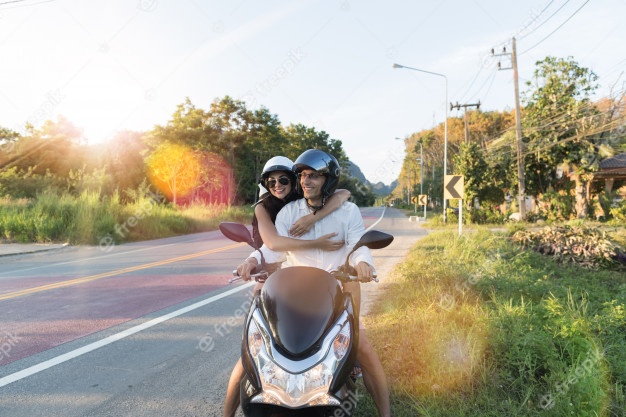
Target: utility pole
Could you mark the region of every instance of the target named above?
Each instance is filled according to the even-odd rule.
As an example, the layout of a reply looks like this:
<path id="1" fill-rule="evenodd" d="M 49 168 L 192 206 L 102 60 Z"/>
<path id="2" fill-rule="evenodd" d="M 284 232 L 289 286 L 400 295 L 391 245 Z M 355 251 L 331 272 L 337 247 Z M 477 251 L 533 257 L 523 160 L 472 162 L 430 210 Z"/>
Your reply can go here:
<path id="1" fill-rule="evenodd" d="M 479 110 L 481 104 L 479 100 L 478 103 L 470 104 L 459 104 L 457 100 L 457 102 L 454 106 L 451 102 L 450 104 L 450 108 L 451 112 L 455 108 L 459 110 L 462 106 L 464 109 L 464 113 L 465 135 L 465 144 L 469 143 L 469 131 L 467 115 L 467 107 L 474 107 Z"/>
<path id="2" fill-rule="evenodd" d="M 498 64 L 498 69 L 501 70 L 513 69 L 514 87 L 516 110 L 515 108 L 516 124 L 517 152 L 518 174 L 518 201 L 521 220 L 526 219 L 525 192 L 525 179 L 523 159 L 523 147 L 521 121 L 521 113 L 519 97 L 519 87 L 516 44 L 516 40 L 514 36 L 512 39 L 512 53 L 510 54 L 506 52 L 506 48 L 503 48 L 503 52 L 499 54 L 495 54 L 493 48 L 491 52 L 493 56 L 511 56 L 511 67 L 502 68 L 499 61 Z"/>

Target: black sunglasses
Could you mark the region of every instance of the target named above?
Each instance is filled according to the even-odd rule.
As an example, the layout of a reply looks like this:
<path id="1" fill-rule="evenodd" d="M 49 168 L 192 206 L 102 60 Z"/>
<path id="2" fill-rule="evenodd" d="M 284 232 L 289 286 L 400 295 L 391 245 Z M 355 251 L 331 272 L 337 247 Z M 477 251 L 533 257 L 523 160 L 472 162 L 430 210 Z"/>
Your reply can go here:
<path id="1" fill-rule="evenodd" d="M 281 176 L 278 178 L 278 182 L 282 185 L 287 185 L 291 182 L 288 176 Z M 266 186 L 268 189 L 272 189 L 276 186 L 277 180 L 272 178 L 273 179 L 270 179 L 266 180 Z"/>

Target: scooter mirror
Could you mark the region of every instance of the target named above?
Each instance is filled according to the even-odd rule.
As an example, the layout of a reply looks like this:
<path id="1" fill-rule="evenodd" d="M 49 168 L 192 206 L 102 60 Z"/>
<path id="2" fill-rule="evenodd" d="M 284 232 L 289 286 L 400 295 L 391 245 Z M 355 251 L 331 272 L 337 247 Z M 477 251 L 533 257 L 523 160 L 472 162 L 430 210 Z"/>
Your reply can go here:
<path id="1" fill-rule="evenodd" d="M 362 236 L 347 256 L 344 267 L 347 271 L 349 267 L 349 259 L 353 252 L 354 252 L 361 247 L 366 246 L 371 249 L 380 249 L 385 247 L 389 245 L 394 239 L 392 235 L 382 232 L 374 230 L 371 230 L 362 235 Z"/>
<path id="2" fill-rule="evenodd" d="M 365 233 L 360 239 L 355 246 L 353 250 L 355 250 L 363 246 L 366 246 L 371 249 L 380 249 L 388 246 L 395 238 L 391 235 L 380 231 L 372 230 Z"/>
<path id="3" fill-rule="evenodd" d="M 255 249 L 259 249 L 255 245 L 251 235 L 247 227 L 242 224 L 238 223 L 230 222 L 222 222 L 219 226 L 220 230 L 225 237 L 236 242 L 241 242 L 246 243 L 251 246 Z"/>

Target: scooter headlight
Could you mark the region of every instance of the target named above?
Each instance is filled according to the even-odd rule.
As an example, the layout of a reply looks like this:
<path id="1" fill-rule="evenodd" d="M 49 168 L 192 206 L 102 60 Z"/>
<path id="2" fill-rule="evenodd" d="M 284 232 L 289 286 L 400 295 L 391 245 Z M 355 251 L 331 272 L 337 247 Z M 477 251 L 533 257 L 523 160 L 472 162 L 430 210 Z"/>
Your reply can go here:
<path id="1" fill-rule="evenodd" d="M 349 349 L 350 345 L 350 338 L 351 328 L 350 323 L 346 323 L 346 324 L 335 338 L 333 342 L 333 351 L 336 359 L 339 361 L 345 356 Z"/>
<path id="2" fill-rule="evenodd" d="M 263 338 L 262 334 L 254 320 L 251 320 L 250 323 L 247 336 L 248 341 L 248 345 L 250 352 L 253 357 L 257 357 L 260 352 L 263 345 Z"/>
<path id="3" fill-rule="evenodd" d="M 253 356 L 263 387 L 264 394 L 254 398 L 252 402 L 274 403 L 276 401 L 289 407 L 299 407 L 307 404 L 324 405 L 337 405 L 337 400 L 328 394 L 335 370 L 348 351 L 350 344 L 350 324 L 346 323 L 334 339 L 332 344 L 323 359 L 313 367 L 301 373 L 290 373 L 270 359 L 267 348 L 263 343 L 263 338 L 256 325 L 250 326 L 248 338 L 251 352 L 253 352 L 251 340 L 258 342 L 258 348 Z M 259 339 L 252 335 L 253 331 L 259 332 Z"/>

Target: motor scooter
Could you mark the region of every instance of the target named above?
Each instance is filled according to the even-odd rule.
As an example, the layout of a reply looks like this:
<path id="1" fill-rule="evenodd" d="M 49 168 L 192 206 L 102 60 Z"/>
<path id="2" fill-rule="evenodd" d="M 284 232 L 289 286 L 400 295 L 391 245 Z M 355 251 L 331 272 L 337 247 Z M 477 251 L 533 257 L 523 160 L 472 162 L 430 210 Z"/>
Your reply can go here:
<path id="1" fill-rule="evenodd" d="M 355 271 L 348 265 L 349 255 L 362 246 L 377 249 L 387 247 L 393 240 L 393 236 L 379 231 L 367 231 L 349 253 L 341 269 L 331 273 L 313 267 L 295 266 L 278 270 L 270 275 L 265 270 L 264 260 L 251 276 L 258 282 L 264 283 L 263 288 L 255 293 L 246 318 L 242 341 L 241 356 L 245 374 L 240 386 L 241 407 L 245 416 L 252 417 L 306 416 L 323 417 L 351 416 L 356 407 L 357 399 L 355 379 L 350 376 L 355 364 L 359 335 L 359 318 L 350 293 L 342 290 L 342 283 L 357 279 Z M 247 243 L 255 249 L 255 244 L 246 226 L 236 223 L 221 223 L 220 229 L 225 236 L 234 241 Z"/>

